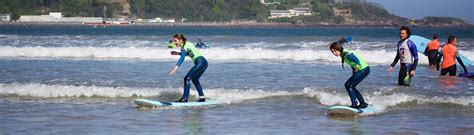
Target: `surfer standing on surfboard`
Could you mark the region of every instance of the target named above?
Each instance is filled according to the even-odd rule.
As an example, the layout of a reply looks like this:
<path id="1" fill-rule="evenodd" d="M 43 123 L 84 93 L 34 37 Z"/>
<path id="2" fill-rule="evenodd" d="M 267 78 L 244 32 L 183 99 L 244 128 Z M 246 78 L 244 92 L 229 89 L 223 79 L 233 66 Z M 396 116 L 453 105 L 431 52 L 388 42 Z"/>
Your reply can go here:
<path id="1" fill-rule="evenodd" d="M 410 85 L 411 77 L 415 77 L 415 71 L 418 61 L 417 49 L 416 46 L 409 38 L 411 34 L 410 29 L 406 26 L 401 26 L 399 34 L 401 39 L 398 43 L 397 48 L 397 54 L 393 62 L 387 70 L 390 75 L 393 70 L 393 68 L 398 62 L 400 59 L 400 69 L 398 79 L 398 85 L 403 85 L 408 86 Z"/>
<path id="2" fill-rule="evenodd" d="M 370 69 L 367 63 L 358 55 L 343 48 L 341 44 L 345 42 L 339 42 L 333 42 L 330 46 L 330 51 L 336 56 L 341 57 L 342 66 L 344 69 L 344 62 L 348 63 L 351 67 L 353 72 L 352 76 L 346 81 L 345 86 L 346 89 L 350 97 L 351 102 L 351 106 L 349 107 L 356 108 L 366 108 L 368 105 L 361 94 L 356 88 L 357 85 L 370 74 Z M 356 101 L 357 99 L 360 103 L 358 106 Z"/>
<path id="3" fill-rule="evenodd" d="M 456 44 L 457 40 L 456 40 L 455 36 L 452 36 L 448 37 L 448 43 L 442 47 L 441 52 L 438 57 L 439 60 L 443 59 L 441 67 L 441 74 L 439 75 L 443 76 L 449 73 L 450 76 L 455 76 L 456 74 L 456 64 L 455 59 L 457 59 L 457 60 L 464 70 L 465 73 L 469 73 L 468 72 L 466 68 L 459 55 L 458 48 L 457 50 Z M 439 71 L 440 66 L 438 61 L 437 63 L 437 70 Z"/>
<path id="4" fill-rule="evenodd" d="M 183 95 L 181 99 L 174 101 L 177 102 L 188 102 L 188 100 L 190 89 L 190 82 L 192 81 L 195 86 L 197 90 L 199 95 L 199 99 L 197 102 L 206 102 L 202 88 L 199 81 L 200 78 L 207 68 L 208 67 L 208 63 L 207 61 L 195 47 L 192 43 L 187 42 L 185 37 L 181 34 L 176 34 L 173 36 L 173 40 L 176 46 L 176 47 L 180 47 L 181 51 L 181 52 L 172 51 L 171 54 L 174 55 L 180 55 L 179 61 L 177 63 L 174 67 L 170 72 L 169 74 L 173 76 L 176 74 L 178 68 L 183 62 L 185 57 L 188 56 L 191 58 L 195 65 L 192 67 L 184 78 L 184 90 Z"/>

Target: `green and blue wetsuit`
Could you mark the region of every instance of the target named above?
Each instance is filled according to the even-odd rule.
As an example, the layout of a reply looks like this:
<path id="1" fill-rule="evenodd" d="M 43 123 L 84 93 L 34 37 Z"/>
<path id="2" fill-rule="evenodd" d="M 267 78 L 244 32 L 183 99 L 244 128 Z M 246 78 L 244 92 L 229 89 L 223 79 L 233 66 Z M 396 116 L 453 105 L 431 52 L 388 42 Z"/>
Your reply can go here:
<path id="1" fill-rule="evenodd" d="M 192 43 L 186 42 L 181 49 L 180 58 L 178 61 L 176 65 L 179 67 L 183 62 L 185 57 L 187 56 L 191 58 L 191 59 L 195 65 L 192 67 L 184 78 L 184 90 L 182 98 L 181 97 L 182 101 L 187 101 L 189 96 L 190 88 L 190 81 L 192 81 L 196 88 L 199 94 L 200 98 L 204 98 L 204 94 L 202 88 L 200 84 L 199 79 L 205 71 L 206 70 L 208 65 L 207 61 L 202 55 L 195 47 Z"/>
<path id="2" fill-rule="evenodd" d="M 350 97 L 351 101 L 351 107 L 357 108 L 357 103 L 356 98 L 360 103 L 360 105 L 367 105 L 363 97 L 360 93 L 356 88 L 356 87 L 361 81 L 367 77 L 370 72 L 370 69 L 367 63 L 357 54 L 344 49 L 342 53 L 343 60 L 350 65 L 353 70 L 353 75 L 346 81 L 345 86 L 346 89 Z M 354 71 L 356 64 L 359 68 L 355 71 Z"/>

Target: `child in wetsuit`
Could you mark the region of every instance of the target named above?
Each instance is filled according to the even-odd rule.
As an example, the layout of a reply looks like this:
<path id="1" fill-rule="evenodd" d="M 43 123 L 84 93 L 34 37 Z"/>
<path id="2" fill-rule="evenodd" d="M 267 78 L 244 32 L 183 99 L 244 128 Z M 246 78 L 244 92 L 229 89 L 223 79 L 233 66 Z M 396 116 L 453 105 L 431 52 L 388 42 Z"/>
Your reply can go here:
<path id="1" fill-rule="evenodd" d="M 191 80 L 193 84 L 194 84 L 199 95 L 199 100 L 196 102 L 204 102 L 206 101 L 204 95 L 201 85 L 199 81 L 200 78 L 206 70 L 208 66 L 208 62 L 207 61 L 201 53 L 197 50 L 193 44 L 186 41 L 187 39 L 181 34 L 176 34 L 173 36 L 173 40 L 176 46 L 181 48 L 181 52 L 172 51 L 171 54 L 174 55 L 180 55 L 180 59 L 179 60 L 172 70 L 170 71 L 170 75 L 175 75 L 177 71 L 179 66 L 183 63 L 185 57 L 187 56 L 191 58 L 191 59 L 194 63 L 194 65 L 189 71 L 184 78 L 184 90 L 182 98 L 179 99 L 174 102 L 188 102 L 188 99 L 190 90 L 190 86 Z"/>
<path id="2" fill-rule="evenodd" d="M 361 94 L 356 88 L 357 85 L 369 75 L 370 71 L 370 69 L 368 65 L 361 57 L 354 53 L 342 48 L 341 42 L 333 42 L 330 46 L 330 51 L 336 56 L 342 57 L 341 58 L 342 64 L 347 63 L 351 66 L 353 73 L 351 77 L 346 81 L 345 86 L 346 89 L 350 97 L 351 102 L 351 106 L 349 107 L 356 108 L 366 108 L 368 105 Z M 358 106 L 356 101 L 357 99 L 360 103 Z"/>

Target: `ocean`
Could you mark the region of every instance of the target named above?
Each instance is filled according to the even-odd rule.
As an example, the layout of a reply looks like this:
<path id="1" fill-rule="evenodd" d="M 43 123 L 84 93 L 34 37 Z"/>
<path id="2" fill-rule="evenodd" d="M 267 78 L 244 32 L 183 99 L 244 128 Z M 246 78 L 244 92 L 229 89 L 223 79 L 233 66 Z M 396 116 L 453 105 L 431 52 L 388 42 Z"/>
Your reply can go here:
<path id="1" fill-rule="evenodd" d="M 474 80 L 468 78 L 452 77 L 439 77 L 439 71 L 428 65 L 427 57 L 420 55 L 419 65 L 410 87 L 397 85 L 398 65 L 390 76 L 386 71 L 396 54 L 396 44 L 398 40 L 398 28 L 296 28 L 170 27 L 132 27 L 0 27 L 0 134 L 474 134 Z M 183 86 L 183 77 L 194 64 L 187 58 L 174 77 L 167 75 L 178 60 L 178 56 L 171 56 L 169 52 L 175 50 L 166 48 L 168 42 L 175 33 L 183 33 L 189 42 L 196 43 L 199 38 L 212 48 L 200 50 L 209 62 L 209 67 L 200 80 L 207 98 L 218 100 L 218 105 L 202 107 L 139 109 L 132 101 L 137 98 L 144 98 L 165 101 L 173 101 L 181 97 Z M 334 105 L 350 105 L 350 99 L 344 87 L 345 81 L 352 75 L 350 67 L 346 63 L 342 69 L 340 58 L 333 56 L 329 50 L 329 43 L 351 34 L 355 40 L 344 47 L 357 53 L 368 62 L 371 69 L 369 76 L 357 87 L 370 104 L 381 106 L 383 110 L 373 113 L 350 118 L 329 117 L 326 113 L 328 107 Z M 474 60 L 474 28 L 412 28 L 412 34 L 430 38 L 433 33 L 439 34 L 441 42 L 446 42 L 447 36 L 456 35 L 460 53 Z M 191 100 L 197 100 L 197 91 L 191 85 Z M 474 65 L 469 65 L 468 71 L 474 71 Z M 458 65 L 458 73 L 464 72 Z"/>

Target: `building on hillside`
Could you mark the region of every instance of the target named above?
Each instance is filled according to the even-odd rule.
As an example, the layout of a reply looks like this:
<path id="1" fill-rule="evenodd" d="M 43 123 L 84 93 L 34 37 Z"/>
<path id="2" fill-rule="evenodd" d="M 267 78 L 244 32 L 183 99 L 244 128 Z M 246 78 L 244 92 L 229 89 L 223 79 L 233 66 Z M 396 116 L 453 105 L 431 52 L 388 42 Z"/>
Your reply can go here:
<path id="1" fill-rule="evenodd" d="M 84 23 L 95 22 L 103 22 L 103 18 L 99 17 L 63 17 L 61 12 L 51 12 L 47 15 L 21 15 L 19 19 L 20 22 L 80 22 Z"/>
<path id="2" fill-rule="evenodd" d="M 333 14 L 336 16 L 348 17 L 352 17 L 352 10 L 351 8 L 345 9 L 338 9 L 334 7 L 333 8 Z"/>
<path id="3" fill-rule="evenodd" d="M 292 17 L 292 13 L 293 14 L 291 11 L 293 10 L 271 10 L 270 13 L 270 17 L 268 18 L 277 18 L 288 17 L 286 18 Z"/>
<path id="4" fill-rule="evenodd" d="M 276 2 L 274 1 L 266 3 L 265 0 L 260 0 L 260 4 L 261 3 L 267 6 L 270 5 L 275 4 L 279 4 L 282 2 Z"/>
<path id="5" fill-rule="evenodd" d="M 307 15 L 312 15 L 312 10 L 309 8 L 302 7 L 298 8 L 295 8 L 293 9 L 295 13 L 295 16 L 299 16 L 302 15 L 306 16 Z"/>
<path id="6" fill-rule="evenodd" d="M 337 4 L 346 3 L 363 3 L 368 1 L 366 0 L 332 0 L 329 2 Z"/>
<path id="7" fill-rule="evenodd" d="M 9 14 L 0 14 L 0 21 L 11 21 L 11 15 Z"/>
<path id="8" fill-rule="evenodd" d="M 267 18 L 280 18 L 284 17 L 289 18 L 295 16 L 303 16 L 312 15 L 312 10 L 310 8 L 300 7 L 298 8 L 291 9 L 285 10 L 270 10 L 270 16 Z"/>

